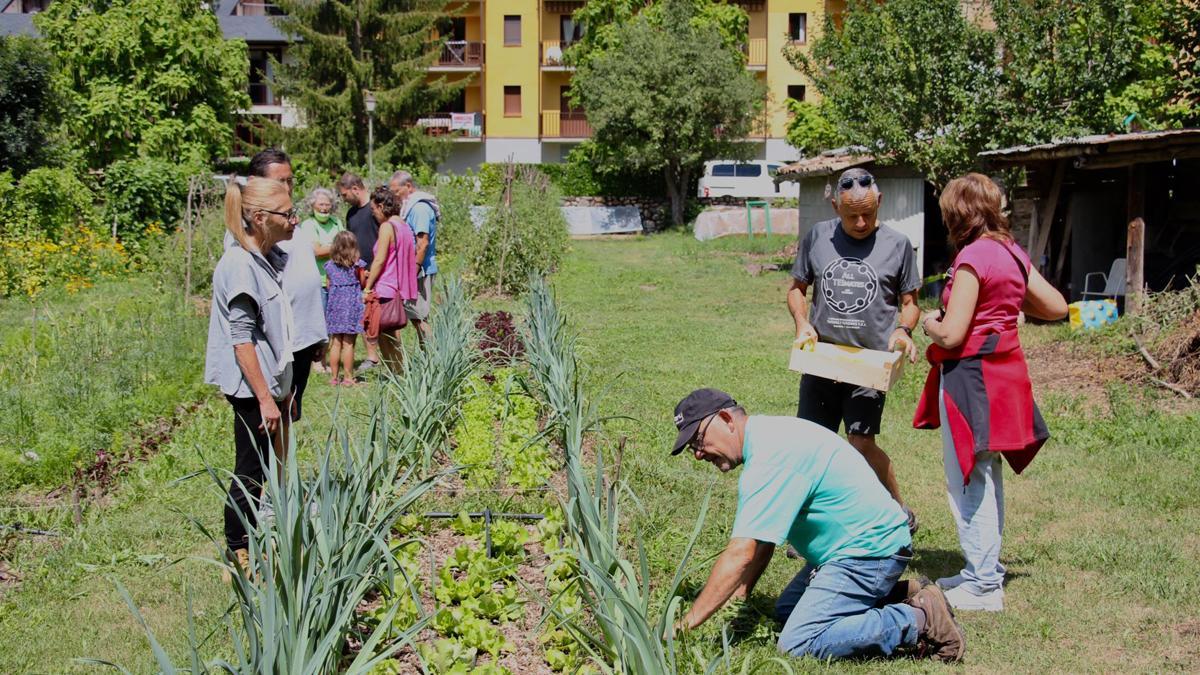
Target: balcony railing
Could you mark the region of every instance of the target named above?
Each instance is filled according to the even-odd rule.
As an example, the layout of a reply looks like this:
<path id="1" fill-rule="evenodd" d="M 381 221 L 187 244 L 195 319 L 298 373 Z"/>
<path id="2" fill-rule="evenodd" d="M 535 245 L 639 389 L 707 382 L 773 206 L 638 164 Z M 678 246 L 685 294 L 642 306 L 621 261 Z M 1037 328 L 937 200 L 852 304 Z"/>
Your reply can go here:
<path id="1" fill-rule="evenodd" d="M 593 131 L 584 113 L 578 112 L 543 111 L 541 118 L 541 136 L 548 138 L 589 138 L 593 135 Z"/>
<path id="2" fill-rule="evenodd" d="M 268 83 L 262 82 L 257 83 L 250 83 L 248 87 L 248 92 L 253 105 L 266 106 L 277 106 L 282 104 L 281 98 L 274 92 Z"/>
<path id="3" fill-rule="evenodd" d="M 455 40 L 446 42 L 443 47 L 435 66 L 440 67 L 464 67 L 479 68 L 484 62 L 484 44 L 480 42 L 460 41 Z"/>
<path id="4" fill-rule="evenodd" d="M 566 66 L 564 59 L 564 54 L 574 43 L 570 41 L 550 40 L 544 40 L 542 43 L 541 62 L 543 66 Z"/>
<path id="5" fill-rule="evenodd" d="M 747 44 L 743 45 L 742 50 L 747 57 L 747 67 L 765 67 L 767 63 L 767 40 L 764 38 L 756 38 L 754 39 L 749 39 Z"/>
<path id="6" fill-rule="evenodd" d="M 423 129 L 428 136 L 450 136 L 462 138 L 482 138 L 484 126 L 484 113 L 433 113 L 421 118 L 416 121 L 416 126 Z"/>

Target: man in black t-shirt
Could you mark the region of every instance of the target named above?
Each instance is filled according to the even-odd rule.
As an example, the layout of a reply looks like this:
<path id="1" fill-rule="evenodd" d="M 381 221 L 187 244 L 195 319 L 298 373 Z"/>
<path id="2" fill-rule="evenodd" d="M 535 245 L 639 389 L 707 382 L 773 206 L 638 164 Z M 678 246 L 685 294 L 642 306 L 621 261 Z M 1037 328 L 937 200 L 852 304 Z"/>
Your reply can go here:
<path id="1" fill-rule="evenodd" d="M 344 173 L 338 182 L 337 187 L 340 196 L 348 205 L 346 220 L 347 229 L 355 235 L 360 253 L 360 257 L 364 260 L 369 268 L 373 261 L 375 244 L 378 238 L 379 225 L 376 221 L 370 207 L 369 193 L 362 178 L 352 173 Z M 356 372 L 361 374 L 375 367 L 379 363 L 378 350 L 378 341 L 366 337 L 367 358 L 361 363 Z"/>
<path id="2" fill-rule="evenodd" d="M 373 261 L 374 249 L 378 236 L 379 224 L 376 222 L 369 204 L 369 193 L 363 180 L 355 174 L 346 173 L 338 181 L 337 188 L 340 196 L 348 205 L 345 227 L 356 235 L 361 258 L 370 266 Z"/>

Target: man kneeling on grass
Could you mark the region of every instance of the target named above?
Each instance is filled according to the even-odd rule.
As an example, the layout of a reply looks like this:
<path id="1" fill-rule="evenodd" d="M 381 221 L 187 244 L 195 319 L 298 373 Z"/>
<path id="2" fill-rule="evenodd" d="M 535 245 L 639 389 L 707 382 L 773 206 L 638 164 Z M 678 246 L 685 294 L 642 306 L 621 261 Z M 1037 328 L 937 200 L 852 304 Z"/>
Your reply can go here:
<path id="1" fill-rule="evenodd" d="M 704 622 L 733 596 L 746 597 L 770 561 L 776 545 L 787 540 L 808 562 L 783 591 L 775 607 L 776 619 L 784 624 L 778 644 L 781 651 L 794 656 L 810 655 L 820 659 L 888 655 L 910 648 L 945 661 L 962 660 L 966 638 L 940 588 L 927 582 L 898 582 L 913 554 L 906 515 L 877 479 L 862 455 L 838 435 L 815 423 L 792 417 L 749 416 L 728 394 L 714 389 L 697 389 L 676 406 L 674 420 L 679 431 L 672 455 L 687 447 L 697 460 L 709 461 L 724 473 L 744 463 L 738 490 L 738 506 L 730 542 L 715 564 L 706 585 L 679 625 L 688 630 Z"/>

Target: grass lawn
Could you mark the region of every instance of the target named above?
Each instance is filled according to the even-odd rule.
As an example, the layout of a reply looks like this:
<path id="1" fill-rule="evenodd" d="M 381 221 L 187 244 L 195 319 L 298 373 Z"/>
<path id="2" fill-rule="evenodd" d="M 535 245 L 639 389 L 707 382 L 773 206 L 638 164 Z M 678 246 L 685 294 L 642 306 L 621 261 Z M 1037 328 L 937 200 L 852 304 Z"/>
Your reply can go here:
<path id="1" fill-rule="evenodd" d="M 969 639 L 966 668 L 973 671 L 1200 670 L 1200 451 L 1196 409 L 1165 411 L 1152 394 L 1115 385 L 1099 399 L 1066 391 L 1038 392 L 1054 438 L 1023 477 L 1007 476 L 1007 535 L 1002 559 L 1010 571 L 1005 613 L 962 615 Z M 576 242 L 555 280 L 560 300 L 579 334 L 604 413 L 620 417 L 607 424 L 607 438 L 629 437 L 624 466 L 642 505 L 626 511 L 645 534 L 657 586 L 667 583 L 706 491 L 713 500 L 687 589 L 694 595 L 727 538 L 735 504 L 736 474 L 720 476 L 710 465 L 668 455 L 673 404 L 695 386 L 723 387 L 755 414 L 794 414 L 798 377 L 785 368 L 793 328 L 783 300 L 789 277 L 782 271 L 753 276 L 744 269 L 751 254 L 779 250 L 784 239 L 724 240 L 702 244 L 678 233 L 647 238 Z M 211 547 L 188 522 L 190 515 L 219 530 L 219 497 L 206 479 L 175 480 L 201 467 L 201 452 L 222 465 L 230 459 L 228 405 L 215 398 L 200 409 L 162 452 L 124 479 L 107 506 L 90 511 L 82 529 L 69 540 L 19 540 L 1 548 L 24 582 L 0 600 L 0 672 L 61 672 L 75 668 L 72 657 L 87 656 L 113 660 L 139 672 L 153 667 L 146 643 L 110 580 L 124 582 L 169 650 L 177 651 L 185 641 L 185 586 L 192 588 L 202 634 L 214 629 L 228 599 L 215 573 L 187 556 L 210 554 Z M 927 367 L 918 364 L 889 398 L 880 445 L 892 455 L 905 497 L 922 518 L 913 572 L 935 577 L 956 572 L 960 559 L 944 492 L 939 433 L 911 430 L 911 414 Z M 748 663 L 776 673 L 773 625 L 763 614 L 800 564 L 778 554 L 746 606 L 726 609 L 699 631 L 697 647 L 716 654 L 722 625 L 730 628 L 735 672 Z M 302 434 L 305 446 L 322 441 L 335 393 L 315 375 Z M 796 661 L 802 670 L 901 671 L 937 669 L 927 661 L 872 662 L 831 665 Z M 1056 336 L 1058 329 L 1030 327 L 1030 344 Z M 210 640 L 212 655 L 229 651 L 218 632 Z M 354 409 L 367 397 L 360 391 L 350 395 Z"/>

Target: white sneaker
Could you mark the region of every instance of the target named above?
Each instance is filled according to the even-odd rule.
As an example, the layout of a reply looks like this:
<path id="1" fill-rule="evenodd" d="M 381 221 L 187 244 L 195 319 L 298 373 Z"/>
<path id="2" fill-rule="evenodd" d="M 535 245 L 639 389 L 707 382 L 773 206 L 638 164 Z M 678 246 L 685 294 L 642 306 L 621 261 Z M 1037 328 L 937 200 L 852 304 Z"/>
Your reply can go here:
<path id="1" fill-rule="evenodd" d="M 944 592 L 953 609 L 969 611 L 973 610 L 998 612 L 1003 610 L 1004 598 L 1004 590 L 1000 588 L 981 595 L 974 594 L 960 585 Z"/>
<path id="2" fill-rule="evenodd" d="M 964 579 L 961 573 L 948 577 L 938 578 L 935 583 L 938 586 L 944 590 L 949 590 L 955 588 L 964 582 Z"/>

